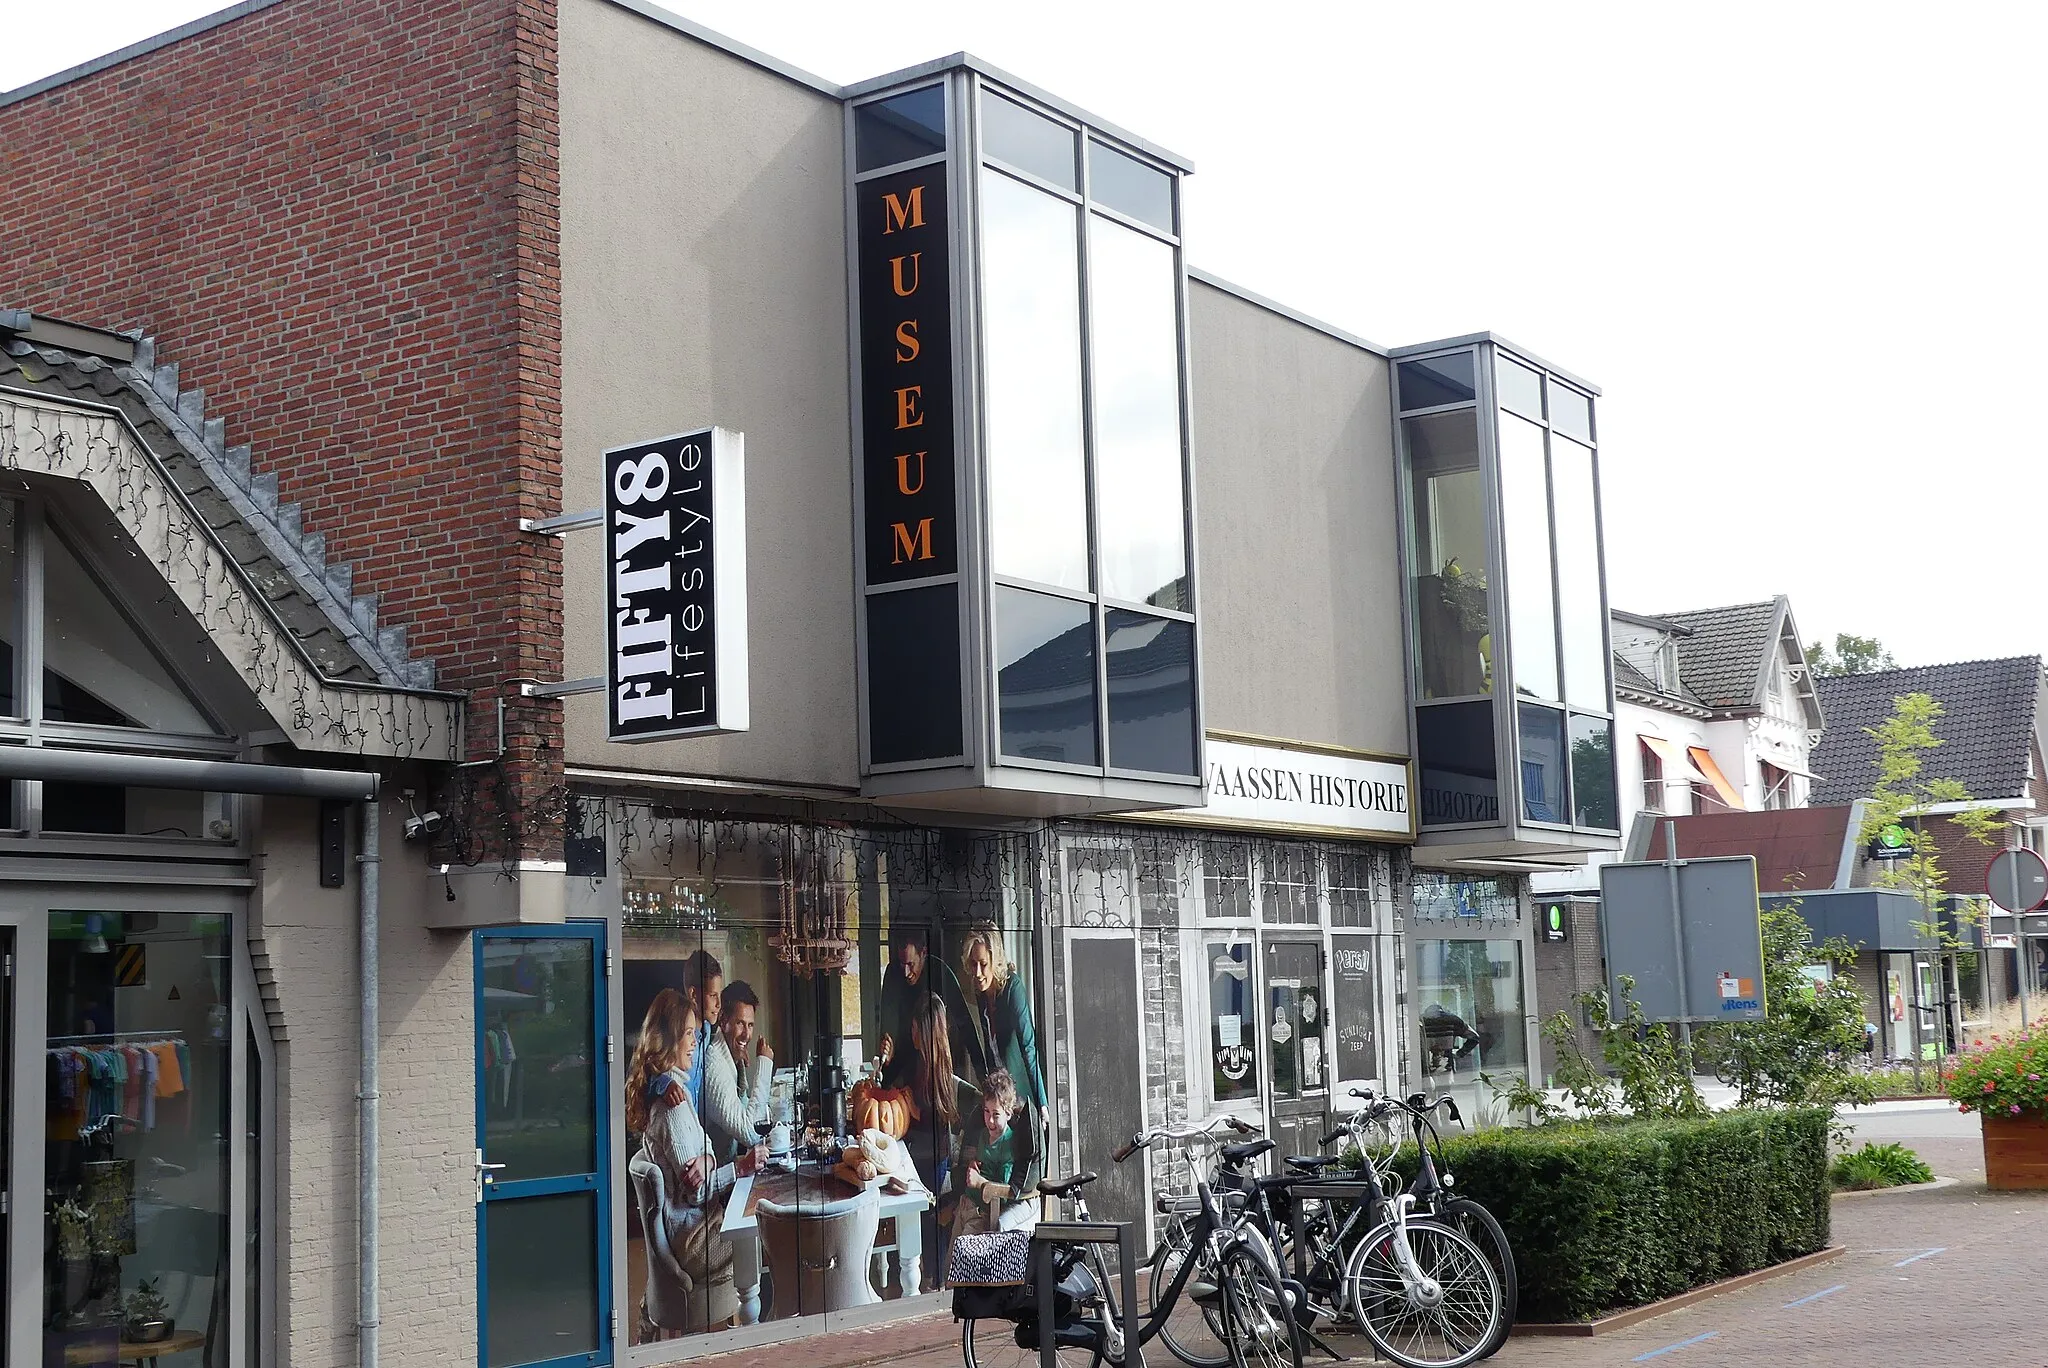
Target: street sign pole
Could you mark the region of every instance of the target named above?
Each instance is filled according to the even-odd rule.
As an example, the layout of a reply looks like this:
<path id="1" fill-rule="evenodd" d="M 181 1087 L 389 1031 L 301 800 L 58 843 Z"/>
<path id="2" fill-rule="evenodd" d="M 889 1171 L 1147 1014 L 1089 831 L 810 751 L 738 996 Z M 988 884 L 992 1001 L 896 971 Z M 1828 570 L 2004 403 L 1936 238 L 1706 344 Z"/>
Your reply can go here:
<path id="1" fill-rule="evenodd" d="M 1675 820 L 1667 820 L 1665 824 L 1666 855 L 1664 861 L 1670 898 L 1674 945 L 1684 946 L 1679 885 L 1679 861 L 1676 850 L 1676 833 Z M 1686 980 L 1687 975 L 1681 971 L 1677 976 L 1677 988 L 1680 1038 L 1690 1069 L 1691 1049 L 1690 1010 Z"/>
<path id="2" fill-rule="evenodd" d="M 2048 901 L 2048 863 L 2039 852 L 2023 847 L 2001 850 L 1988 865 L 1986 879 L 1987 891 L 1994 904 L 2014 916 L 2018 965 L 2019 993 L 2023 1027 L 2031 1020 L 2028 979 L 2032 968 L 2031 947 L 2026 935 L 2027 914 Z"/>
<path id="3" fill-rule="evenodd" d="M 2007 895 L 2005 905 L 2013 911 L 2018 932 L 2018 981 L 2023 1031 L 2031 1020 L 2028 997 L 2029 950 L 2025 936 L 2025 921 L 2020 892 L 2021 876 L 2020 863 L 2016 858 L 2004 861 L 2004 870 L 2007 875 Z M 1988 985 L 1988 971 L 1985 976 Z"/>

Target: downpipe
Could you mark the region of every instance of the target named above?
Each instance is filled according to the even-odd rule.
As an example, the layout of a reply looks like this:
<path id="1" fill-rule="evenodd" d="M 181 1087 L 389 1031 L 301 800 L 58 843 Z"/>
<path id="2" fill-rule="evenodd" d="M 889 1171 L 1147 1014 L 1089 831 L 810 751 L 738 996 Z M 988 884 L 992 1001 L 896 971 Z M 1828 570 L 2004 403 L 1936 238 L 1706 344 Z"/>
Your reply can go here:
<path id="1" fill-rule="evenodd" d="M 379 1360 L 379 1155 L 380 945 L 379 890 L 381 805 L 374 797 L 362 802 L 359 889 L 359 943 L 358 1236 L 358 1367 L 377 1368 Z"/>

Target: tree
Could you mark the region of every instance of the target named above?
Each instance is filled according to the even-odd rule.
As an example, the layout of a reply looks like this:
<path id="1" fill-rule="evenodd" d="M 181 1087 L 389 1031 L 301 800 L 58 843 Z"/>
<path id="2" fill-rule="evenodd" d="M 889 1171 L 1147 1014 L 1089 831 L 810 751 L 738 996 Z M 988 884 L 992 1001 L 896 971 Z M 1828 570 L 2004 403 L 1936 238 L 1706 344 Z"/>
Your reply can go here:
<path id="1" fill-rule="evenodd" d="M 1866 1035 L 1863 1003 L 1849 970 L 1856 958 L 1856 949 L 1840 937 L 1818 945 L 1796 904 L 1761 912 L 1766 1015 L 1761 1019 L 1715 1027 L 1722 1053 L 1717 1076 L 1738 1090 L 1738 1105 L 1818 1105 L 1831 1107 L 1872 1101 L 1876 1091 L 1867 1076 L 1852 1071 L 1848 1061 L 1862 1049 Z"/>
<path id="2" fill-rule="evenodd" d="M 1831 653 L 1827 642 L 1817 642 L 1807 650 L 1807 663 L 1812 674 L 1822 677 L 1858 675 L 1896 668 L 1896 661 L 1877 638 L 1837 632 Z"/>
<path id="3" fill-rule="evenodd" d="M 1939 702 L 1923 692 L 1897 696 L 1892 715 L 1877 726 L 1863 729 L 1878 742 L 1878 780 L 1870 795 L 1861 839 L 1866 845 L 1888 831 L 1911 851 L 1906 858 L 1883 861 L 1874 881 L 1877 886 L 1912 892 L 1930 910 L 1943 895 L 1948 875 L 1941 867 L 1937 839 L 1926 828 L 1927 809 L 1940 805 L 1946 810 L 1936 820 L 1946 819 L 1969 838 L 1989 847 L 1998 842 L 2004 819 L 1996 809 L 1972 806 L 1975 801 L 1965 785 L 1955 779 L 1926 777 L 1925 755 L 1943 744 L 1933 726 L 1946 712 Z"/>

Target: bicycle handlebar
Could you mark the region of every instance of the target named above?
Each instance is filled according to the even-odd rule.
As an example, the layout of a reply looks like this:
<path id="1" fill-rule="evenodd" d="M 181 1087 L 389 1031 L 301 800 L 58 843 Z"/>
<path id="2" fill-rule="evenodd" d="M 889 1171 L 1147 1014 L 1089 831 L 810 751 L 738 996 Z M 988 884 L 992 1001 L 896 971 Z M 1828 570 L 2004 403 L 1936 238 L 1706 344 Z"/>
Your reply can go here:
<path id="1" fill-rule="evenodd" d="M 1112 1162 L 1122 1163 L 1139 1150 L 1156 1143 L 1186 1143 L 1213 1140 L 1219 1130 L 1228 1129 L 1241 1134 L 1258 1133 L 1259 1128 L 1231 1115 L 1219 1113 L 1204 1120 L 1175 1127 L 1161 1127 L 1134 1135 L 1130 1141 L 1111 1154 Z"/>

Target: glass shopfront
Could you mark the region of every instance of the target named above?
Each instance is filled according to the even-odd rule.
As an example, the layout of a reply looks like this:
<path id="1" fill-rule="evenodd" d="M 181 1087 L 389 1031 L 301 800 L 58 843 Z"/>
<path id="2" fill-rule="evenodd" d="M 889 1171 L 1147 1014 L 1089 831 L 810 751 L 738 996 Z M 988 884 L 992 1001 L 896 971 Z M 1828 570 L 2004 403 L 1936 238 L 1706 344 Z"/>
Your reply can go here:
<path id="1" fill-rule="evenodd" d="M 1526 971 L 1525 925 L 1517 883 L 1512 879 L 1461 877 L 1434 871 L 1415 873 L 1408 950 L 1409 1038 L 1422 1082 L 1430 1091 L 1451 1093 L 1472 1116 L 1492 1118 L 1499 1114 L 1498 1096 L 1512 1081 L 1528 1077 L 1530 1017 Z"/>
<path id="2" fill-rule="evenodd" d="M 835 1318 L 939 1289 L 953 1235 L 1030 1224 L 1038 1205 L 1019 1198 L 1044 1174 L 1047 1086 L 1036 995 L 1037 942 L 1025 843 L 1011 838 L 909 829 L 724 817 L 594 798 L 583 803 L 587 831 L 601 825 L 619 887 L 621 1067 L 627 1231 L 620 1277 L 630 1344 L 684 1338 L 797 1317 Z"/>

